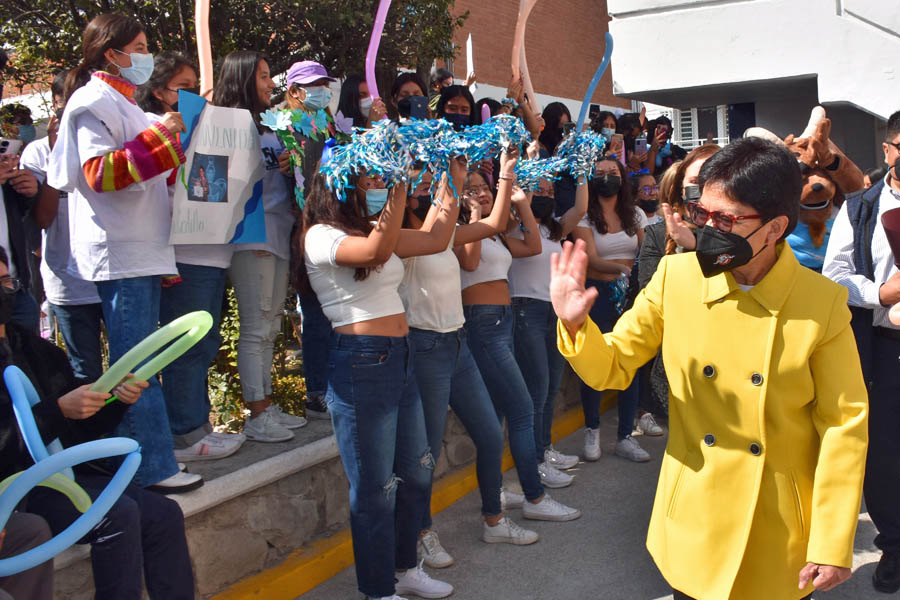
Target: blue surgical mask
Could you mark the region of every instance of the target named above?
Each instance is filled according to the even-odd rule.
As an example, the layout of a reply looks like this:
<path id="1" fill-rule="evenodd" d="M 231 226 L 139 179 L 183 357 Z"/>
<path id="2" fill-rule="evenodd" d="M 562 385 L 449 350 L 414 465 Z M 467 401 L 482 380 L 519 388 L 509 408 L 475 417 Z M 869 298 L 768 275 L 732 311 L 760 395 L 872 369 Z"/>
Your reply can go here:
<path id="1" fill-rule="evenodd" d="M 606 137 L 609 138 L 613 135 L 615 134 L 615 129 L 609 128 L 603 127 L 605 128 L 601 128 L 601 134 Z"/>
<path id="2" fill-rule="evenodd" d="M 383 210 L 388 198 L 388 189 L 368 189 L 366 192 L 366 201 L 368 216 L 375 216 Z"/>
<path id="3" fill-rule="evenodd" d="M 332 95 L 330 88 L 323 86 L 315 86 L 317 87 L 303 88 L 307 94 L 303 103 L 306 108 L 312 111 L 316 111 L 327 107 L 331 101 Z"/>
<path id="4" fill-rule="evenodd" d="M 127 54 L 131 60 L 131 67 L 119 67 L 119 74 L 126 79 L 135 85 L 139 86 L 147 82 L 150 78 L 153 72 L 155 63 L 153 54 L 135 53 L 126 53 L 119 50 L 114 50 L 121 54 Z"/>
<path id="5" fill-rule="evenodd" d="M 18 139 L 22 141 L 25 146 L 34 140 L 36 136 L 35 126 L 32 124 L 25 125 L 18 125 Z"/>

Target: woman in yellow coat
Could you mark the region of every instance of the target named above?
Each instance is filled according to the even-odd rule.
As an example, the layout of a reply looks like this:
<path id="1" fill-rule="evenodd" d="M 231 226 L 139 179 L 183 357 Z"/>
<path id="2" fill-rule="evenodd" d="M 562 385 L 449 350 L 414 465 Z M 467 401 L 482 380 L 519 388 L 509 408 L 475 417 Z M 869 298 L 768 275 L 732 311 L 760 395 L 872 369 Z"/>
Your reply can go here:
<path id="1" fill-rule="evenodd" d="M 796 224 L 800 192 L 800 174 L 795 158 L 780 147 L 755 137 L 735 142 L 710 158 L 701 171 L 702 198 L 688 208 L 691 219 L 697 226 L 697 252 L 665 257 L 650 283 L 611 333 L 605 335 L 586 317 L 597 290 L 584 288 L 587 259 L 582 244 L 567 244 L 552 266 L 551 297 L 559 319 L 558 347 L 582 379 L 595 389 L 625 389 L 640 366 L 655 356 L 661 345 L 670 389 L 670 437 L 661 470 L 647 541 L 649 551 L 678 598 L 792 600 L 808 596 L 815 589 L 828 590 L 849 578 L 862 487 L 867 441 L 867 396 L 851 329 L 846 289 L 799 265 L 783 240 Z"/>

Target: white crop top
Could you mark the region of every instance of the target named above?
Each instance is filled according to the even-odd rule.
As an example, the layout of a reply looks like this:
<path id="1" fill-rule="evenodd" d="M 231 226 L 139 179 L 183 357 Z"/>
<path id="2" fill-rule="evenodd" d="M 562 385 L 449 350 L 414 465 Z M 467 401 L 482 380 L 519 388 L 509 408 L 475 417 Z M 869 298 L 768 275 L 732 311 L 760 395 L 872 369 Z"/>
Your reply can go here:
<path id="1" fill-rule="evenodd" d="M 578 227 L 587 228 L 591 230 L 596 248 L 599 257 L 606 260 L 634 260 L 638 252 L 638 235 L 629 236 L 624 230 L 616 233 L 599 234 L 586 215 L 579 223 Z M 644 212 L 636 209 L 636 222 L 639 229 L 644 229 L 647 225 L 647 218 Z"/>
<path id="2" fill-rule="evenodd" d="M 507 280 L 512 257 L 505 245 L 498 239 L 488 238 L 481 240 L 480 261 L 475 271 L 460 270 L 462 290 L 477 284 L 492 281 Z"/>
<path id="3" fill-rule="evenodd" d="M 371 270 L 369 276 L 363 281 L 354 280 L 355 268 L 336 265 L 336 255 L 339 245 L 348 235 L 344 232 L 331 226 L 315 225 L 306 232 L 304 248 L 306 268 L 310 283 L 320 302 L 324 313 L 334 328 L 349 324 L 371 320 L 381 317 L 405 313 L 403 304 L 397 289 L 403 277 L 403 263 L 394 253 L 385 264 Z"/>
<path id="4" fill-rule="evenodd" d="M 550 281 L 550 263 L 552 254 L 561 252 L 561 242 L 549 240 L 550 231 L 545 227 L 540 225 L 540 234 L 542 249 L 540 254 L 523 258 L 513 258 L 509 273 L 509 288 L 511 297 L 522 297 L 550 301 L 549 285 Z M 515 231 L 509 237 L 522 237 L 521 232 Z"/>
<path id="5" fill-rule="evenodd" d="M 460 329 L 464 323 L 464 319 L 461 295 L 461 283 L 459 263 L 452 249 L 452 240 L 450 246 L 440 253 L 403 259 L 405 271 L 399 292 L 406 310 L 409 327 L 443 333 L 448 333 Z"/>

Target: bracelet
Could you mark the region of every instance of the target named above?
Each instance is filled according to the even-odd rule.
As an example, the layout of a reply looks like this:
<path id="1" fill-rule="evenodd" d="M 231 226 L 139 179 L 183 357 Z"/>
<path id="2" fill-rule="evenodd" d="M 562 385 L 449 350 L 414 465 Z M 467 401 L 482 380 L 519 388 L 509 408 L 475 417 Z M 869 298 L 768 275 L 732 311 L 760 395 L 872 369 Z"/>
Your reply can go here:
<path id="1" fill-rule="evenodd" d="M 506 174 L 500 173 L 498 176 L 499 179 L 512 181 L 516 180 L 516 175 L 514 174 Z"/>

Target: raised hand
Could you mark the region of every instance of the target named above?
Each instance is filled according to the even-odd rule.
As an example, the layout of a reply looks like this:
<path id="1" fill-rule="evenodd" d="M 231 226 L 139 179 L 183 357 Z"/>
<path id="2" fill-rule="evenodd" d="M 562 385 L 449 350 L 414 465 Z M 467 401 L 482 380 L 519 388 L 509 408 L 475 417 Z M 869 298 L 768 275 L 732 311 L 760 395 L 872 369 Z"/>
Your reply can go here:
<path id="1" fill-rule="evenodd" d="M 668 203 L 663 203 L 662 208 L 666 224 L 667 234 L 679 245 L 688 250 L 694 250 L 696 247 L 696 238 L 692 230 L 683 220 L 680 213 L 674 211 Z"/>
<path id="2" fill-rule="evenodd" d="M 588 260 L 584 241 L 579 238 L 574 245 L 570 242 L 565 242 L 561 253 L 554 253 L 551 258 L 551 270 L 550 291 L 551 301 L 556 314 L 573 338 L 586 320 L 591 307 L 598 296 L 598 290 L 593 287 L 585 289 Z"/>

